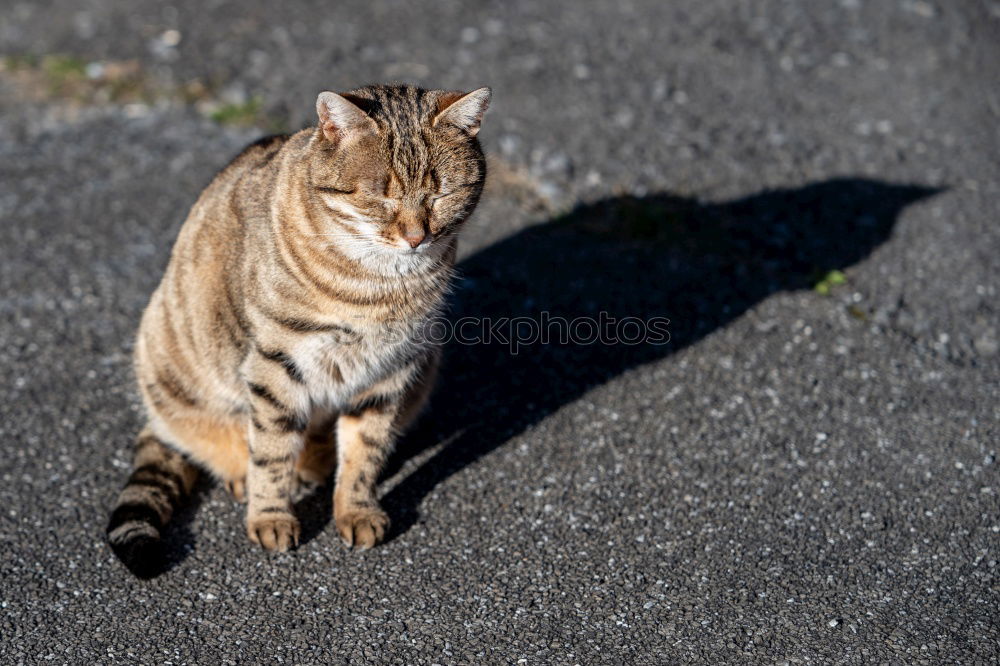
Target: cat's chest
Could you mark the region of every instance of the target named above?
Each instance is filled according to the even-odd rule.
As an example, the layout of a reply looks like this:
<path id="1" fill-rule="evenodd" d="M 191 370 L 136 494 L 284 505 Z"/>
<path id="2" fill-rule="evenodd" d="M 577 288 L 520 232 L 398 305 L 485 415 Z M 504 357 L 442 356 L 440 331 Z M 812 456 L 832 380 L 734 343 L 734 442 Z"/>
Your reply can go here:
<path id="1" fill-rule="evenodd" d="M 336 409 L 348 406 L 357 394 L 370 388 L 395 372 L 419 351 L 421 343 L 412 336 L 390 334 L 385 330 L 352 329 L 350 333 L 341 332 L 311 336 L 300 343 L 293 352 L 293 359 L 301 371 L 312 402 Z"/>

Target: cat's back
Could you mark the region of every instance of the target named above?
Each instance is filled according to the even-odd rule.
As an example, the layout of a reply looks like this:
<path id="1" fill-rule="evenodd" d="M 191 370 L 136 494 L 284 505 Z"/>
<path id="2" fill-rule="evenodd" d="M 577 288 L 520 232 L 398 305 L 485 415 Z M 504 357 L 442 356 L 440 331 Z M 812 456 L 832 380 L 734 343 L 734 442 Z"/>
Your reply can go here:
<path id="1" fill-rule="evenodd" d="M 293 137 L 286 134 L 263 137 L 247 146 L 217 173 L 192 206 L 173 246 L 169 261 L 160 284 L 151 297 L 140 324 L 136 355 L 140 379 L 152 368 L 173 366 L 177 358 L 189 361 L 189 367 L 197 367 L 197 358 L 222 358 L 235 369 L 234 352 L 239 352 L 246 336 L 241 304 L 245 269 L 260 254 L 259 239 L 264 234 L 274 184 L 280 169 L 280 154 Z M 198 386 L 200 378 L 191 377 L 191 383 Z"/>
<path id="2" fill-rule="evenodd" d="M 263 137 L 248 145 L 218 172 L 199 198 L 199 203 L 207 198 L 228 195 L 233 188 L 249 180 L 253 188 L 259 191 L 261 185 L 265 185 L 275 177 L 281 162 L 277 157 L 293 136 L 288 134 L 278 134 Z"/>
<path id="3" fill-rule="evenodd" d="M 266 219 L 272 193 L 281 168 L 283 149 L 292 148 L 297 142 L 297 135 L 280 134 L 262 137 L 247 146 L 219 171 L 201 193 L 191 209 L 175 243 L 170 264 L 193 260 L 202 262 L 204 253 L 228 254 L 234 243 L 242 245 L 241 241 L 253 226 L 254 220 Z"/>
<path id="4" fill-rule="evenodd" d="M 218 174 L 216 178 L 235 175 L 250 170 L 264 168 L 270 164 L 283 146 L 293 137 L 289 134 L 276 134 L 262 137 L 251 143 L 241 150 Z"/>

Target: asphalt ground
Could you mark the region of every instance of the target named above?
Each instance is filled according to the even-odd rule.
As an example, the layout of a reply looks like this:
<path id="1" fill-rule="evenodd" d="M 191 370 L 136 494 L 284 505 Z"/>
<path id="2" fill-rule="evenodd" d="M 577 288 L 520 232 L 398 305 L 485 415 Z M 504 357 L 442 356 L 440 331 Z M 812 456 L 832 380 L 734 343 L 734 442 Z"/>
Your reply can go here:
<path id="1" fill-rule="evenodd" d="M 459 2 L 92 2 L 4 2 L 0 14 L 0 481 L 0 650 L 4 663 L 383 663 L 387 664 L 992 663 L 1000 656 L 1000 476 L 998 470 L 1000 179 L 1000 3 L 903 1 Z M 494 87 L 494 101 L 481 135 L 491 163 L 490 185 L 466 235 L 451 317 L 669 318 L 669 344 L 450 345 L 432 408 L 402 444 L 382 487 L 394 528 L 386 545 L 365 554 L 346 551 L 330 523 L 330 488 L 301 504 L 305 541 L 295 552 L 269 556 L 246 541 L 240 507 L 207 480 L 168 532 L 168 566 L 148 582 L 132 578 L 104 543 L 104 522 L 129 466 L 131 441 L 143 421 L 129 366 L 133 333 L 188 207 L 211 176 L 245 143 L 269 131 L 309 123 L 315 94 L 388 79 L 444 88 Z"/>

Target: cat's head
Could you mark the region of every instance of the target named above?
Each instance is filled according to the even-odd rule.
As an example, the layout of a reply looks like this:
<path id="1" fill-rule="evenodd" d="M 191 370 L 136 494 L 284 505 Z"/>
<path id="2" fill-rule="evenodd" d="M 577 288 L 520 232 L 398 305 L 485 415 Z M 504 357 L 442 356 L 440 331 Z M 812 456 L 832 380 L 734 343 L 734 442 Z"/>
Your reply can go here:
<path id="1" fill-rule="evenodd" d="M 476 136 L 492 94 L 488 87 L 468 92 L 430 91 L 408 86 L 371 86 L 344 93 L 322 92 L 317 99 L 318 126 L 313 137 L 308 172 L 309 197 L 321 209 L 339 248 L 361 257 L 430 257 L 440 254 L 462 222 L 474 211 L 485 181 L 485 160 Z"/>

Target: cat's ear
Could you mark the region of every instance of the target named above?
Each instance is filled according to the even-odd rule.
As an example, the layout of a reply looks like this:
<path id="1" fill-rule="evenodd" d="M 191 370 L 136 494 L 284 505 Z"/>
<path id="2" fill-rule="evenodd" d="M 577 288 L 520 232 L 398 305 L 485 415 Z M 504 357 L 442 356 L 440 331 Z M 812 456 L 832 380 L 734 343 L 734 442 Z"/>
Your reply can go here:
<path id="1" fill-rule="evenodd" d="M 327 140 L 335 145 L 350 135 L 371 132 L 377 129 L 373 120 L 360 108 L 344 96 L 328 91 L 320 93 L 317 99 L 317 112 L 319 119 L 319 126 Z"/>
<path id="2" fill-rule="evenodd" d="M 468 93 L 460 92 L 445 92 L 438 98 L 438 111 L 432 122 L 432 126 L 437 126 L 443 124 L 450 124 L 458 127 L 472 136 L 478 133 L 482 119 L 488 107 L 492 95 L 490 87 L 483 87 Z"/>

